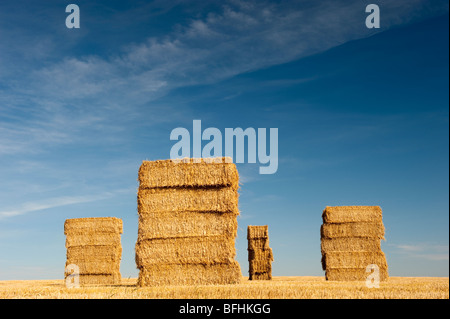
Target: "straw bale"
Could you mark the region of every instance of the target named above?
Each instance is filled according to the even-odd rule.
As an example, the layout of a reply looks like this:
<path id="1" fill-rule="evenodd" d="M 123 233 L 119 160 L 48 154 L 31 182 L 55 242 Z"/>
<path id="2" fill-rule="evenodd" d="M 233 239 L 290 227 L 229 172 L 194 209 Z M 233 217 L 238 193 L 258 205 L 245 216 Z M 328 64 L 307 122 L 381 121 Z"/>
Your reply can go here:
<path id="1" fill-rule="evenodd" d="M 249 273 L 249 280 L 272 280 L 272 276 L 271 272 L 266 272 L 262 273 Z"/>
<path id="2" fill-rule="evenodd" d="M 120 234 L 116 233 L 108 232 L 84 231 L 78 232 L 74 232 L 70 231 L 66 236 L 66 240 L 65 244 L 66 248 L 76 246 L 107 245 L 121 245 L 121 239 Z"/>
<path id="3" fill-rule="evenodd" d="M 269 249 L 269 238 L 254 238 L 248 240 L 248 250 L 257 250 L 261 249 L 264 250 Z"/>
<path id="4" fill-rule="evenodd" d="M 250 261 L 249 262 L 249 272 L 252 273 L 258 273 L 271 272 L 272 268 L 271 261 L 269 260 L 252 260 Z"/>
<path id="5" fill-rule="evenodd" d="M 76 246 L 67 248 L 67 261 L 70 263 L 76 263 L 82 261 L 109 261 L 113 262 L 121 260 L 122 249 L 121 245 L 92 245 L 88 246 Z"/>
<path id="6" fill-rule="evenodd" d="M 212 237 L 194 237 L 182 238 L 160 239 L 154 239 L 137 242 L 135 247 L 136 253 L 135 255 L 137 267 L 151 267 L 155 264 L 160 263 L 204 264 L 227 263 L 233 261 L 235 256 L 235 239 L 231 237 L 221 236 L 216 236 Z"/>
<path id="7" fill-rule="evenodd" d="M 93 218 L 83 218 L 67 219 L 64 224 L 64 234 L 67 235 L 73 232 L 77 233 L 89 231 L 90 232 L 107 232 L 123 234 L 123 224 L 121 219 L 114 217 L 95 217 Z"/>
<path id="8" fill-rule="evenodd" d="M 364 252 L 366 251 L 358 252 L 338 251 L 336 252 L 328 252 L 323 255 L 323 264 L 326 270 L 337 268 L 339 269 L 344 268 L 364 268 L 371 264 L 376 264 L 380 268 L 388 268 L 385 255 L 382 251 L 374 252 Z"/>
<path id="9" fill-rule="evenodd" d="M 138 280 L 138 286 L 144 287 L 149 286 L 178 285 L 209 285 L 213 284 L 217 285 L 222 284 L 236 284 L 241 282 L 242 276 L 239 264 L 235 261 L 225 264 L 214 264 L 210 265 L 198 264 L 155 264 L 149 267 L 140 268 Z"/>
<path id="10" fill-rule="evenodd" d="M 235 165 L 226 158 L 217 158 L 212 160 L 198 159 L 189 159 L 186 161 L 173 160 L 143 161 L 139 171 L 139 180 L 140 188 L 155 188 L 178 187 L 230 187 L 234 190 L 238 189 L 239 176 Z"/>
<path id="11" fill-rule="evenodd" d="M 385 239 L 384 237 L 385 229 L 383 223 L 374 223 L 363 222 L 359 223 L 347 223 L 325 224 L 321 225 L 321 238 L 334 238 L 351 237 L 372 238 Z"/>
<path id="12" fill-rule="evenodd" d="M 266 261 L 267 260 L 273 261 L 273 252 L 271 248 L 267 248 L 269 249 L 261 250 L 262 249 L 253 250 L 249 249 L 248 252 L 248 259 L 249 261 L 256 260 Z"/>
<path id="13" fill-rule="evenodd" d="M 221 212 L 239 214 L 238 205 L 238 192 L 230 188 L 204 188 L 200 189 L 192 188 L 162 188 L 158 189 L 138 189 L 138 211 L 140 214 L 154 212 L 173 212 L 180 211 L 203 212 Z"/>
<path id="14" fill-rule="evenodd" d="M 372 238 L 348 237 L 344 237 L 340 238 L 322 238 L 321 243 L 321 250 L 322 254 L 327 252 L 338 251 L 380 251 L 381 249 L 380 239 Z"/>
<path id="15" fill-rule="evenodd" d="M 262 238 L 268 238 L 268 225 L 262 226 L 255 226 L 249 225 L 247 229 L 247 239 Z"/>
<path id="16" fill-rule="evenodd" d="M 181 212 L 159 213 L 145 213 L 139 215 L 138 232 L 138 242 L 147 239 L 163 238 L 186 237 L 211 236 L 227 236 L 235 238 L 237 234 L 238 223 L 235 215 L 226 213 L 216 213 L 190 212 L 179 211 Z"/>
<path id="17" fill-rule="evenodd" d="M 371 222 L 382 223 L 382 209 L 378 206 L 341 206 L 331 207 L 327 206 L 323 212 L 322 217 L 324 223 L 337 223 L 360 222 Z"/>
<path id="18" fill-rule="evenodd" d="M 111 274 L 120 272 L 120 262 L 118 261 L 114 262 L 101 260 L 89 261 L 66 261 L 66 268 L 70 264 L 76 264 L 79 268 L 79 274 Z"/>
<path id="19" fill-rule="evenodd" d="M 101 274 L 97 275 L 87 274 L 83 274 L 79 275 L 79 282 L 80 286 L 88 286 L 109 285 L 117 285 L 121 284 L 121 274 L 119 273 L 115 273 L 111 274 Z"/>
<path id="20" fill-rule="evenodd" d="M 326 280 L 333 281 L 366 281 L 367 277 L 372 273 L 366 272 L 366 268 L 348 268 L 346 269 L 328 269 L 326 272 Z M 379 268 L 379 277 L 380 281 L 387 281 L 389 277 L 388 270 L 387 268 Z"/>

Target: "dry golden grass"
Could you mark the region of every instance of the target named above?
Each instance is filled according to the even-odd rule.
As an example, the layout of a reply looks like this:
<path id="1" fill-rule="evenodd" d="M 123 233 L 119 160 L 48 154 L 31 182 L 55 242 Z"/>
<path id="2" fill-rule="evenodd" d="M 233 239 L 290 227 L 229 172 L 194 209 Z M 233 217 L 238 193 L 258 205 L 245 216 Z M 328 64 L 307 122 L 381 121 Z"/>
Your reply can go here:
<path id="1" fill-rule="evenodd" d="M 380 283 L 380 288 L 367 288 L 363 282 L 328 282 L 322 277 L 273 277 L 273 281 L 250 281 L 245 276 L 241 283 L 236 285 L 182 286 L 150 287 L 136 287 L 136 279 L 122 279 L 122 285 L 75 288 L 69 289 L 65 287 L 63 280 L 6 281 L 0 281 L 0 298 L 26 298 L 93 299 L 117 298 L 124 299 L 156 298 L 169 299 L 175 298 L 186 299 L 192 298 L 197 299 L 287 299 L 336 299 L 340 298 L 349 299 L 377 299 L 381 298 L 390 299 L 449 299 L 449 279 L 433 277 L 392 277 L 386 282 Z"/>

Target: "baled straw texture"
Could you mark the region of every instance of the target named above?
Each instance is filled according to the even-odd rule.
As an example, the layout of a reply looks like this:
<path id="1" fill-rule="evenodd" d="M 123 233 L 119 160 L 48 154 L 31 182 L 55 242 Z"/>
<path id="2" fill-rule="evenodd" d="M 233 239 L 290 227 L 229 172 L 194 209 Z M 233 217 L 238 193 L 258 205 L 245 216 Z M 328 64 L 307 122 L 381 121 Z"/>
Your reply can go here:
<path id="1" fill-rule="evenodd" d="M 181 161 L 175 160 L 149 161 L 143 161 L 139 171 L 139 180 L 140 188 L 195 187 L 229 187 L 236 191 L 239 187 L 238 183 L 239 179 L 236 167 L 228 158 L 218 158 L 209 160 L 203 159 L 190 159 Z M 216 160 L 222 163 L 215 163 Z"/>
<path id="2" fill-rule="evenodd" d="M 338 281 L 364 281 L 370 274 L 370 272 L 366 273 L 366 266 L 373 264 L 377 265 L 379 269 L 380 280 L 385 281 L 388 277 L 388 268 L 385 255 L 381 250 L 380 240 L 384 239 L 385 229 L 382 220 L 382 209 L 378 206 L 341 206 L 337 207 L 326 207 L 322 214 L 323 224 L 321 227 L 321 239 L 322 267 L 326 272 L 326 279 Z"/>
<path id="3" fill-rule="evenodd" d="M 120 262 L 113 262 L 101 260 L 95 260 L 93 261 L 77 261 L 79 262 L 66 261 L 66 268 L 70 264 L 76 264 L 79 268 L 79 274 L 111 274 L 120 272 Z M 66 275 L 71 274 L 65 272 Z"/>
<path id="4" fill-rule="evenodd" d="M 101 261 L 118 262 L 120 263 L 122 251 L 121 245 L 107 245 L 105 246 L 96 245 L 92 246 L 75 246 L 67 248 L 67 262 L 71 263 L 75 263 L 82 261 Z"/>
<path id="5" fill-rule="evenodd" d="M 248 250 L 249 272 L 249 280 L 271 280 L 272 276 L 271 275 L 272 268 L 271 263 L 273 260 L 273 254 L 272 249 L 268 246 L 269 240 L 268 229 L 268 225 L 261 226 L 257 226 L 249 225 L 247 228 Z"/>
<path id="6" fill-rule="evenodd" d="M 121 280 L 120 269 L 120 263 L 122 251 L 120 240 L 120 235 L 123 231 L 123 225 L 121 219 L 113 217 L 100 217 L 96 218 L 85 218 L 69 219 L 65 221 L 64 230 L 66 237 L 65 245 L 67 249 L 66 254 L 66 267 L 71 264 L 78 265 L 78 277 L 80 286 L 86 286 L 111 285 L 120 284 Z M 66 268 L 65 273 L 65 278 L 72 275 L 72 270 Z"/>
<path id="7" fill-rule="evenodd" d="M 327 206 L 323 212 L 322 217 L 324 223 L 342 223 L 361 222 L 382 223 L 382 209 L 378 206 L 341 206 L 331 207 Z"/>
<path id="8" fill-rule="evenodd" d="M 91 231 L 82 231 L 80 232 L 71 232 L 66 235 L 66 240 L 65 247 L 67 248 L 77 246 L 92 246 L 96 245 L 100 246 L 111 245 L 115 246 L 117 245 L 121 245 L 121 239 L 120 234 L 116 233 L 101 232 Z"/>
<path id="9" fill-rule="evenodd" d="M 369 238 L 384 239 L 385 229 L 383 223 L 378 223 L 363 222 L 359 223 L 350 223 L 328 224 L 323 224 L 321 227 L 321 234 L 322 238 L 337 238 L 352 237 Z"/>
<path id="10" fill-rule="evenodd" d="M 66 219 L 64 226 L 64 234 L 69 235 L 72 233 L 78 233 L 92 231 L 96 232 L 109 233 L 114 233 L 123 234 L 123 224 L 121 219 L 114 217 L 95 217 L 93 218 L 84 218 Z"/>
<path id="11" fill-rule="evenodd" d="M 255 250 L 248 250 L 248 260 L 250 261 L 254 260 L 263 261 L 269 261 L 267 260 L 273 261 L 273 252 L 271 248 L 270 248 L 263 250 L 259 249 Z"/>
<path id="12" fill-rule="evenodd" d="M 248 240 L 248 250 L 264 250 L 269 249 L 269 238 L 255 238 Z"/>
<path id="13" fill-rule="evenodd" d="M 380 251 L 381 249 L 380 239 L 372 238 L 348 237 L 343 237 L 339 238 L 322 238 L 321 243 L 321 250 L 322 254 L 327 252 L 340 251 Z"/>
<path id="14" fill-rule="evenodd" d="M 190 212 L 218 212 L 239 214 L 238 205 L 238 192 L 229 188 L 218 188 L 190 189 L 169 188 L 165 189 L 139 189 L 138 194 L 138 210 L 140 214 L 154 212 L 175 212 L 179 211 Z"/>
<path id="15" fill-rule="evenodd" d="M 196 264 L 156 264 L 151 267 L 145 267 L 140 269 L 138 280 L 138 286 L 152 286 L 175 285 L 209 285 L 214 284 L 218 285 L 229 284 L 235 284 L 241 282 L 242 277 L 239 264 L 235 261 L 228 264 L 214 264 L 210 265 Z"/>
<path id="16" fill-rule="evenodd" d="M 247 229 L 247 239 L 264 238 L 268 238 L 268 225 L 260 226 L 255 226 L 249 225 Z"/>
<path id="17" fill-rule="evenodd" d="M 371 264 L 376 264 L 380 268 L 388 269 L 385 255 L 382 251 L 374 252 L 358 252 L 338 251 L 336 252 L 328 252 L 323 255 L 323 261 L 325 265 L 326 270 L 336 268 L 340 269 L 353 268 L 364 268 Z"/>
<path id="18" fill-rule="evenodd" d="M 345 268 L 343 269 L 328 269 L 326 272 L 326 280 L 335 281 L 365 281 L 372 272 L 366 272 L 366 268 Z M 387 268 L 379 268 L 379 281 L 386 281 L 389 277 Z"/>
<path id="19" fill-rule="evenodd" d="M 226 236 L 235 238 L 237 234 L 238 223 L 235 214 L 221 213 L 187 212 L 181 211 L 180 212 L 162 213 L 142 213 L 139 215 L 138 232 L 138 242 L 149 239 L 163 238 L 213 236 Z"/>
<path id="20" fill-rule="evenodd" d="M 272 274 L 270 272 L 266 272 L 264 273 L 250 273 L 249 276 L 249 280 L 272 280 Z"/>
<path id="21" fill-rule="evenodd" d="M 156 264 L 160 263 L 175 264 L 214 264 L 219 263 L 223 264 L 233 262 L 235 255 L 235 241 L 233 237 L 218 236 L 213 237 L 193 237 L 183 238 L 161 239 L 156 239 L 141 241 L 136 244 L 136 263 L 138 268 L 147 267 L 152 267 Z"/>
<path id="22" fill-rule="evenodd" d="M 271 272 L 272 268 L 271 261 L 269 260 L 252 260 L 250 261 L 249 262 L 249 272 L 252 273 L 262 273 Z"/>
<path id="23" fill-rule="evenodd" d="M 136 263 L 139 270 L 138 286 L 221 284 L 238 283 L 242 277 L 239 265 L 234 259 L 235 255 L 234 239 L 237 233 L 238 197 L 237 193 L 239 178 L 236 167 L 229 159 L 219 158 L 215 160 L 209 159 L 187 159 L 180 161 L 171 160 L 150 162 L 144 160 L 139 171 L 138 211 L 139 219 L 138 240 L 136 244 Z"/>

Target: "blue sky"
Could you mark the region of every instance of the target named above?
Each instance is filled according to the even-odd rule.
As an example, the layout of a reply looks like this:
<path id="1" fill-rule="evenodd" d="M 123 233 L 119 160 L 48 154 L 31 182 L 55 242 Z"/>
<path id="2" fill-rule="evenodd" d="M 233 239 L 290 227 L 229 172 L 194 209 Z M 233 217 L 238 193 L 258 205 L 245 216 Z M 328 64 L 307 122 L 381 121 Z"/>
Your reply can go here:
<path id="1" fill-rule="evenodd" d="M 246 226 L 269 224 L 270 244 L 274 251 L 273 275 L 323 275 L 320 262 L 320 230 L 322 210 L 328 205 L 381 205 L 383 212 L 387 240 L 381 244 L 393 276 L 449 276 L 449 244 L 448 1 L 137 1 L 74 1 L 81 9 L 81 29 L 66 29 L 65 1 L 7 1 L 0 2 L 0 279 L 63 279 L 65 259 L 63 225 L 66 218 L 109 216 L 123 218 L 124 226 L 121 272 L 123 277 L 136 277 L 134 246 L 137 236 L 137 173 L 142 160 L 167 159 L 174 142 L 168 138 L 175 127 L 184 127 L 192 131 L 192 120 L 201 119 L 203 128 L 279 128 L 279 166 L 275 175 L 258 175 L 259 164 L 237 164 L 241 179 L 239 228 L 236 247 L 243 274 L 247 274 Z M 366 29 L 365 6 L 370 3 L 378 3 L 381 13 L 381 29 Z"/>

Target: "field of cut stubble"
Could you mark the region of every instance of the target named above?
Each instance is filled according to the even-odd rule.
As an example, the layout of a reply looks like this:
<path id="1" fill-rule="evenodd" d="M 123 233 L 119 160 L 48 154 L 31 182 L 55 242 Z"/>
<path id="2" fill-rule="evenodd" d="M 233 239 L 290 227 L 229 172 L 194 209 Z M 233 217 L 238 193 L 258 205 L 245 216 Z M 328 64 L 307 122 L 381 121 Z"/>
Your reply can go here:
<path id="1" fill-rule="evenodd" d="M 379 288 L 367 288 L 364 282 L 328 282 L 322 277 L 274 277 L 272 281 L 250 281 L 244 276 L 242 282 L 236 285 L 190 286 L 175 286 L 144 288 L 135 287 L 136 279 L 123 279 L 121 285 L 113 286 L 102 286 L 67 289 L 63 280 L 0 281 L 0 299 L 15 298 L 74 299 L 103 299 L 107 298 L 134 299 L 146 298 L 155 299 L 187 299 L 191 298 L 198 299 L 299 299 L 392 299 L 449 299 L 449 278 L 425 277 L 392 277 L 386 282 L 382 282 Z"/>

